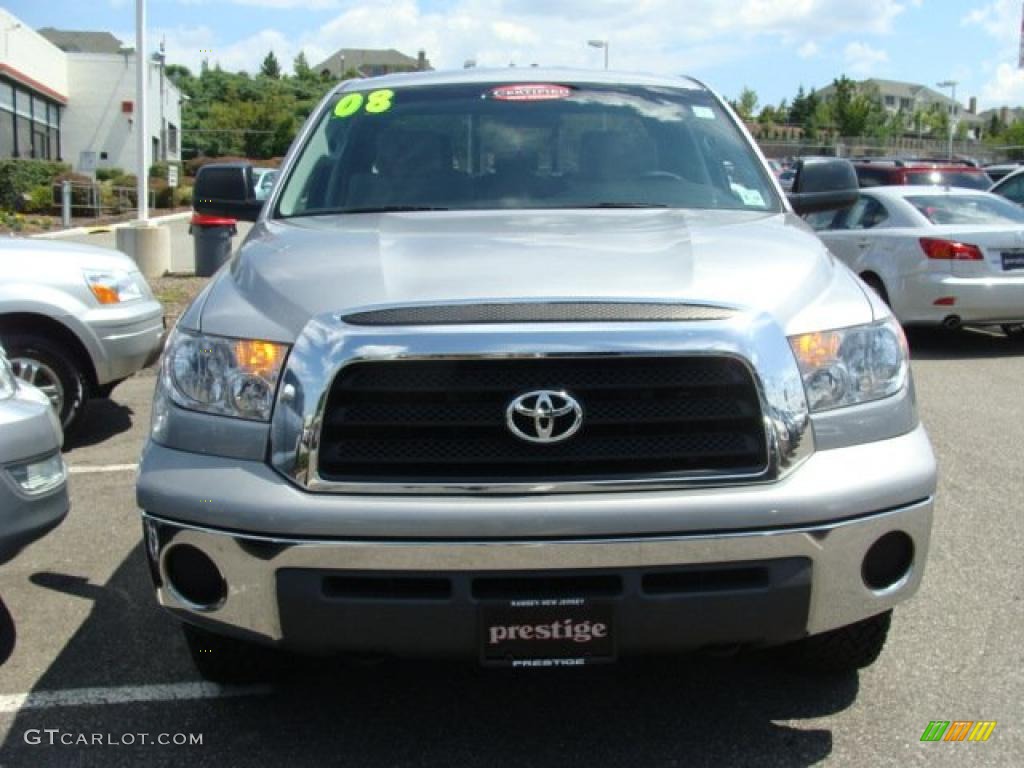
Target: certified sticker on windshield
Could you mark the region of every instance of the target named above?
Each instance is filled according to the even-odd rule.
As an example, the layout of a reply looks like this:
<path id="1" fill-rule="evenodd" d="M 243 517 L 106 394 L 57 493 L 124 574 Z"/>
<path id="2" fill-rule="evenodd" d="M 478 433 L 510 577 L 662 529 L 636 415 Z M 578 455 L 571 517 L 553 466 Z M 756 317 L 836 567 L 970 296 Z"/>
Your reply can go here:
<path id="1" fill-rule="evenodd" d="M 514 85 L 496 87 L 490 91 L 491 97 L 498 100 L 507 101 L 541 101 L 562 99 L 570 97 L 572 93 L 572 89 L 568 87 L 554 84 L 518 84 Z"/>

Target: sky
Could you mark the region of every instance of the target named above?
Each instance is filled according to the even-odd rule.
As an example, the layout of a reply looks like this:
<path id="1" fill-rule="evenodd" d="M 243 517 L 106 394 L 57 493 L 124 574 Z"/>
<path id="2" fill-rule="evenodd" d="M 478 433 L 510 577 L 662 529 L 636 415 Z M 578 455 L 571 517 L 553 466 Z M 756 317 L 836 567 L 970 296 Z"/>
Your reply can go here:
<path id="1" fill-rule="evenodd" d="M 730 99 L 747 86 L 756 91 L 762 105 L 792 98 L 799 86 L 821 88 L 843 73 L 853 78 L 878 77 L 928 84 L 957 79 L 959 100 L 977 96 L 980 108 L 1024 105 L 1024 70 L 1017 69 L 1022 0 L 597 0 L 176 0 L 147 0 L 151 48 L 165 40 L 168 61 L 197 70 L 204 57 L 228 70 L 256 71 L 267 52 L 273 50 L 287 72 L 300 49 L 313 66 L 338 48 L 395 48 L 413 57 L 422 47 L 436 69 L 460 68 L 471 58 L 480 66 L 538 65 L 602 68 L 604 51 L 586 45 L 588 40 L 608 40 L 611 69 L 694 75 Z M 134 44 L 135 0 L 2 0 L 5 8 L 30 26 L 111 31 L 129 46 Z"/>

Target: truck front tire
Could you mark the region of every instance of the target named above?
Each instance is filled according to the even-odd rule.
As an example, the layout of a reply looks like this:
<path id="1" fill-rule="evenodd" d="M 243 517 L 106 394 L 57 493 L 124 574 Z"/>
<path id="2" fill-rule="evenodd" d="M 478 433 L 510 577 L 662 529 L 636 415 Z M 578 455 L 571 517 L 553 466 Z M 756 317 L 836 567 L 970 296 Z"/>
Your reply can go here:
<path id="1" fill-rule="evenodd" d="M 796 671 L 814 674 L 838 674 L 855 671 L 870 665 L 878 658 L 884 646 L 891 622 L 891 610 L 864 620 L 820 634 L 810 636 L 785 646 L 781 650 L 788 665 Z"/>
<path id="2" fill-rule="evenodd" d="M 246 684 L 266 681 L 272 677 L 279 658 L 274 650 L 252 643 L 213 633 L 189 624 L 183 624 L 182 628 L 187 645 L 195 666 L 204 680 L 221 684 Z"/>

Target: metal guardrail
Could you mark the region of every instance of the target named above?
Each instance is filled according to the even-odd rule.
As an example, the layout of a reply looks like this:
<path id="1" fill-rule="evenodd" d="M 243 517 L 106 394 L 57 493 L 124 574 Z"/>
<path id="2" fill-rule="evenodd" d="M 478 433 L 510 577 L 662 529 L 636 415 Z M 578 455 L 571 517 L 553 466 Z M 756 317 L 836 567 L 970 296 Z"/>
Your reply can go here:
<path id="1" fill-rule="evenodd" d="M 60 209 L 63 226 L 69 227 L 73 217 L 82 218 L 99 218 L 118 215 L 136 210 L 136 195 L 137 191 L 135 187 L 104 187 L 99 182 L 91 183 L 64 181 L 52 185 L 53 193 L 53 206 Z M 148 189 L 148 204 L 150 208 L 155 208 L 156 190 Z"/>

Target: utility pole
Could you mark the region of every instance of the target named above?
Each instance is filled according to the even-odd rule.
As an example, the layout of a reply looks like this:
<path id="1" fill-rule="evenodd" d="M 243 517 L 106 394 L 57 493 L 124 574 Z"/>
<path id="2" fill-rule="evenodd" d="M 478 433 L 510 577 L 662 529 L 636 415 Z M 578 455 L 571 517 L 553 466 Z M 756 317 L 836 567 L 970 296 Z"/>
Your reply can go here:
<path id="1" fill-rule="evenodd" d="M 602 48 L 604 52 L 604 69 L 607 70 L 609 65 L 609 42 L 606 38 L 605 40 L 587 40 L 589 46 L 597 48 Z"/>
<path id="2" fill-rule="evenodd" d="M 145 0 L 136 0 L 136 62 L 137 66 L 136 107 L 137 151 L 138 155 L 136 167 L 137 181 L 137 220 L 141 223 L 148 222 L 148 147 L 149 141 L 147 119 L 147 70 L 149 63 L 145 54 L 146 46 L 146 21 Z"/>
<path id="3" fill-rule="evenodd" d="M 953 103 L 949 110 L 948 160 L 952 162 L 953 154 L 953 146 L 955 126 L 954 118 L 955 116 L 955 111 L 958 111 L 958 105 L 956 101 L 956 88 L 959 81 L 947 80 L 938 83 L 937 86 L 943 88 L 951 88 L 951 97 Z"/>

